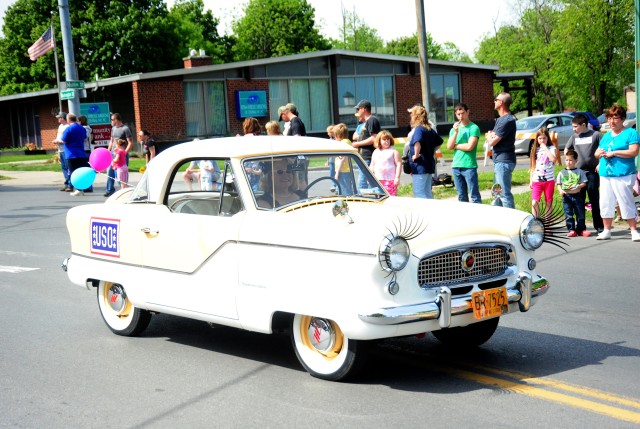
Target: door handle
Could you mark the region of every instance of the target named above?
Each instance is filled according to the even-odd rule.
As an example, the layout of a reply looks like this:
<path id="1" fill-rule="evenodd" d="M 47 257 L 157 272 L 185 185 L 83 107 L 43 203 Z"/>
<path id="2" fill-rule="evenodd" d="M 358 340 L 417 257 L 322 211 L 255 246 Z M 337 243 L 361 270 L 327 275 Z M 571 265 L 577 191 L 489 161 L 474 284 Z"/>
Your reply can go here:
<path id="1" fill-rule="evenodd" d="M 159 230 L 152 230 L 152 229 L 148 227 L 145 227 L 141 229 L 142 232 L 146 234 L 159 234 Z"/>

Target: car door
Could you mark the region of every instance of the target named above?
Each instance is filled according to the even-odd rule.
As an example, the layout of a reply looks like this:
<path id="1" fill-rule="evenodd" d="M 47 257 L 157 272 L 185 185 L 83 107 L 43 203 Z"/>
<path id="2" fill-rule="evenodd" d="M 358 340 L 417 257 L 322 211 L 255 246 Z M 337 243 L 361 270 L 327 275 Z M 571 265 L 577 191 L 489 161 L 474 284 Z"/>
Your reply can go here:
<path id="1" fill-rule="evenodd" d="M 178 187 L 170 188 L 172 206 L 164 205 L 150 217 L 141 222 L 141 230 L 144 235 L 142 250 L 145 280 L 148 284 L 147 302 L 155 306 L 167 307 L 176 311 L 218 316 L 237 319 L 235 297 L 238 280 L 238 233 L 245 213 L 237 193 L 226 190 L 190 192 L 179 188 L 183 183 L 181 176 L 171 181 Z M 235 204 L 233 212 L 212 209 L 211 205 L 219 207 L 221 198 L 227 208 Z M 175 176 L 183 174 L 179 170 Z"/>
<path id="2" fill-rule="evenodd" d="M 558 119 L 558 126 L 553 129 L 558 133 L 558 143 L 560 149 L 564 149 L 569 139 L 573 134 L 572 119 L 574 119 L 570 116 L 559 116 Z"/>

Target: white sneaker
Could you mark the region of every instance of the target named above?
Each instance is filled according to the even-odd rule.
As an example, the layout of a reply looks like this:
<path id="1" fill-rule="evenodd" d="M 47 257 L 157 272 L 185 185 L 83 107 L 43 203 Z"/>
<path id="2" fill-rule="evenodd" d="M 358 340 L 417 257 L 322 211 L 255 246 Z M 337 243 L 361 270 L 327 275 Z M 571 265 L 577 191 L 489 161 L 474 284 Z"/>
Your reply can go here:
<path id="1" fill-rule="evenodd" d="M 605 229 L 600 234 L 599 233 L 596 239 L 599 240 L 609 240 L 611 237 L 611 230 Z"/>
<path id="2" fill-rule="evenodd" d="M 74 196 L 84 195 L 84 192 L 79 190 L 76 190 L 72 192 L 71 191 L 70 195 L 76 197 Z"/>
<path id="3" fill-rule="evenodd" d="M 633 229 L 635 230 L 631 230 L 631 238 L 633 242 L 640 242 L 640 232 L 637 231 L 637 229 Z"/>

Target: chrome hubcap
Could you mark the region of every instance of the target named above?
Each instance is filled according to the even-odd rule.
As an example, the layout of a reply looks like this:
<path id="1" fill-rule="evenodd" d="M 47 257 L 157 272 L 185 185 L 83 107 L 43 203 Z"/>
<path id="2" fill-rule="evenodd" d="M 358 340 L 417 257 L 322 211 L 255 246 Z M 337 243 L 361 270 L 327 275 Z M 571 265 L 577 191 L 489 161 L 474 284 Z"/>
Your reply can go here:
<path id="1" fill-rule="evenodd" d="M 308 336 L 310 344 L 319 352 L 326 352 L 330 350 L 334 347 L 336 340 L 336 333 L 331 323 L 325 319 L 313 318 L 309 324 L 308 329 Z"/>
<path id="2" fill-rule="evenodd" d="M 110 288 L 107 295 L 107 299 L 108 303 L 113 311 L 117 312 L 121 312 L 124 308 L 126 303 L 126 295 L 122 286 L 118 284 L 113 284 Z"/>

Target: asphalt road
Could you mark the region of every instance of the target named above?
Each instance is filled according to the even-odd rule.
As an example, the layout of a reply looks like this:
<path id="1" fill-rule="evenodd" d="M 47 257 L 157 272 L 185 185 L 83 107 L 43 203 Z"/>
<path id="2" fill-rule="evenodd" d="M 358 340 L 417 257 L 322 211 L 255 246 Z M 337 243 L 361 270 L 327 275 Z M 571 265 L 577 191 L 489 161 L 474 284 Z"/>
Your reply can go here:
<path id="1" fill-rule="evenodd" d="M 631 428 L 640 425 L 640 334 L 638 271 L 639 243 L 632 243 L 626 230 L 618 226 L 610 242 L 578 237 L 569 241 L 568 253 L 547 244 L 537 253 L 539 271 L 550 279 L 553 288 L 528 312 L 504 316 L 493 339 L 472 353 L 460 354 L 444 349 L 432 336 L 384 341 L 373 348 L 366 372 L 352 383 L 331 383 L 312 378 L 299 366 L 287 336 L 257 334 L 164 315 L 154 316 L 150 326 L 140 338 L 122 338 L 109 333 L 98 311 L 95 293 L 71 284 L 59 264 L 70 253 L 64 214 L 72 205 L 105 200 L 99 192 L 76 199 L 58 191 L 56 184 L 24 185 L 3 181 L 0 185 L 0 286 L 2 307 L 0 320 L 0 427 L 33 428 L 297 428 L 301 427 L 376 428 L 418 427 Z"/>

